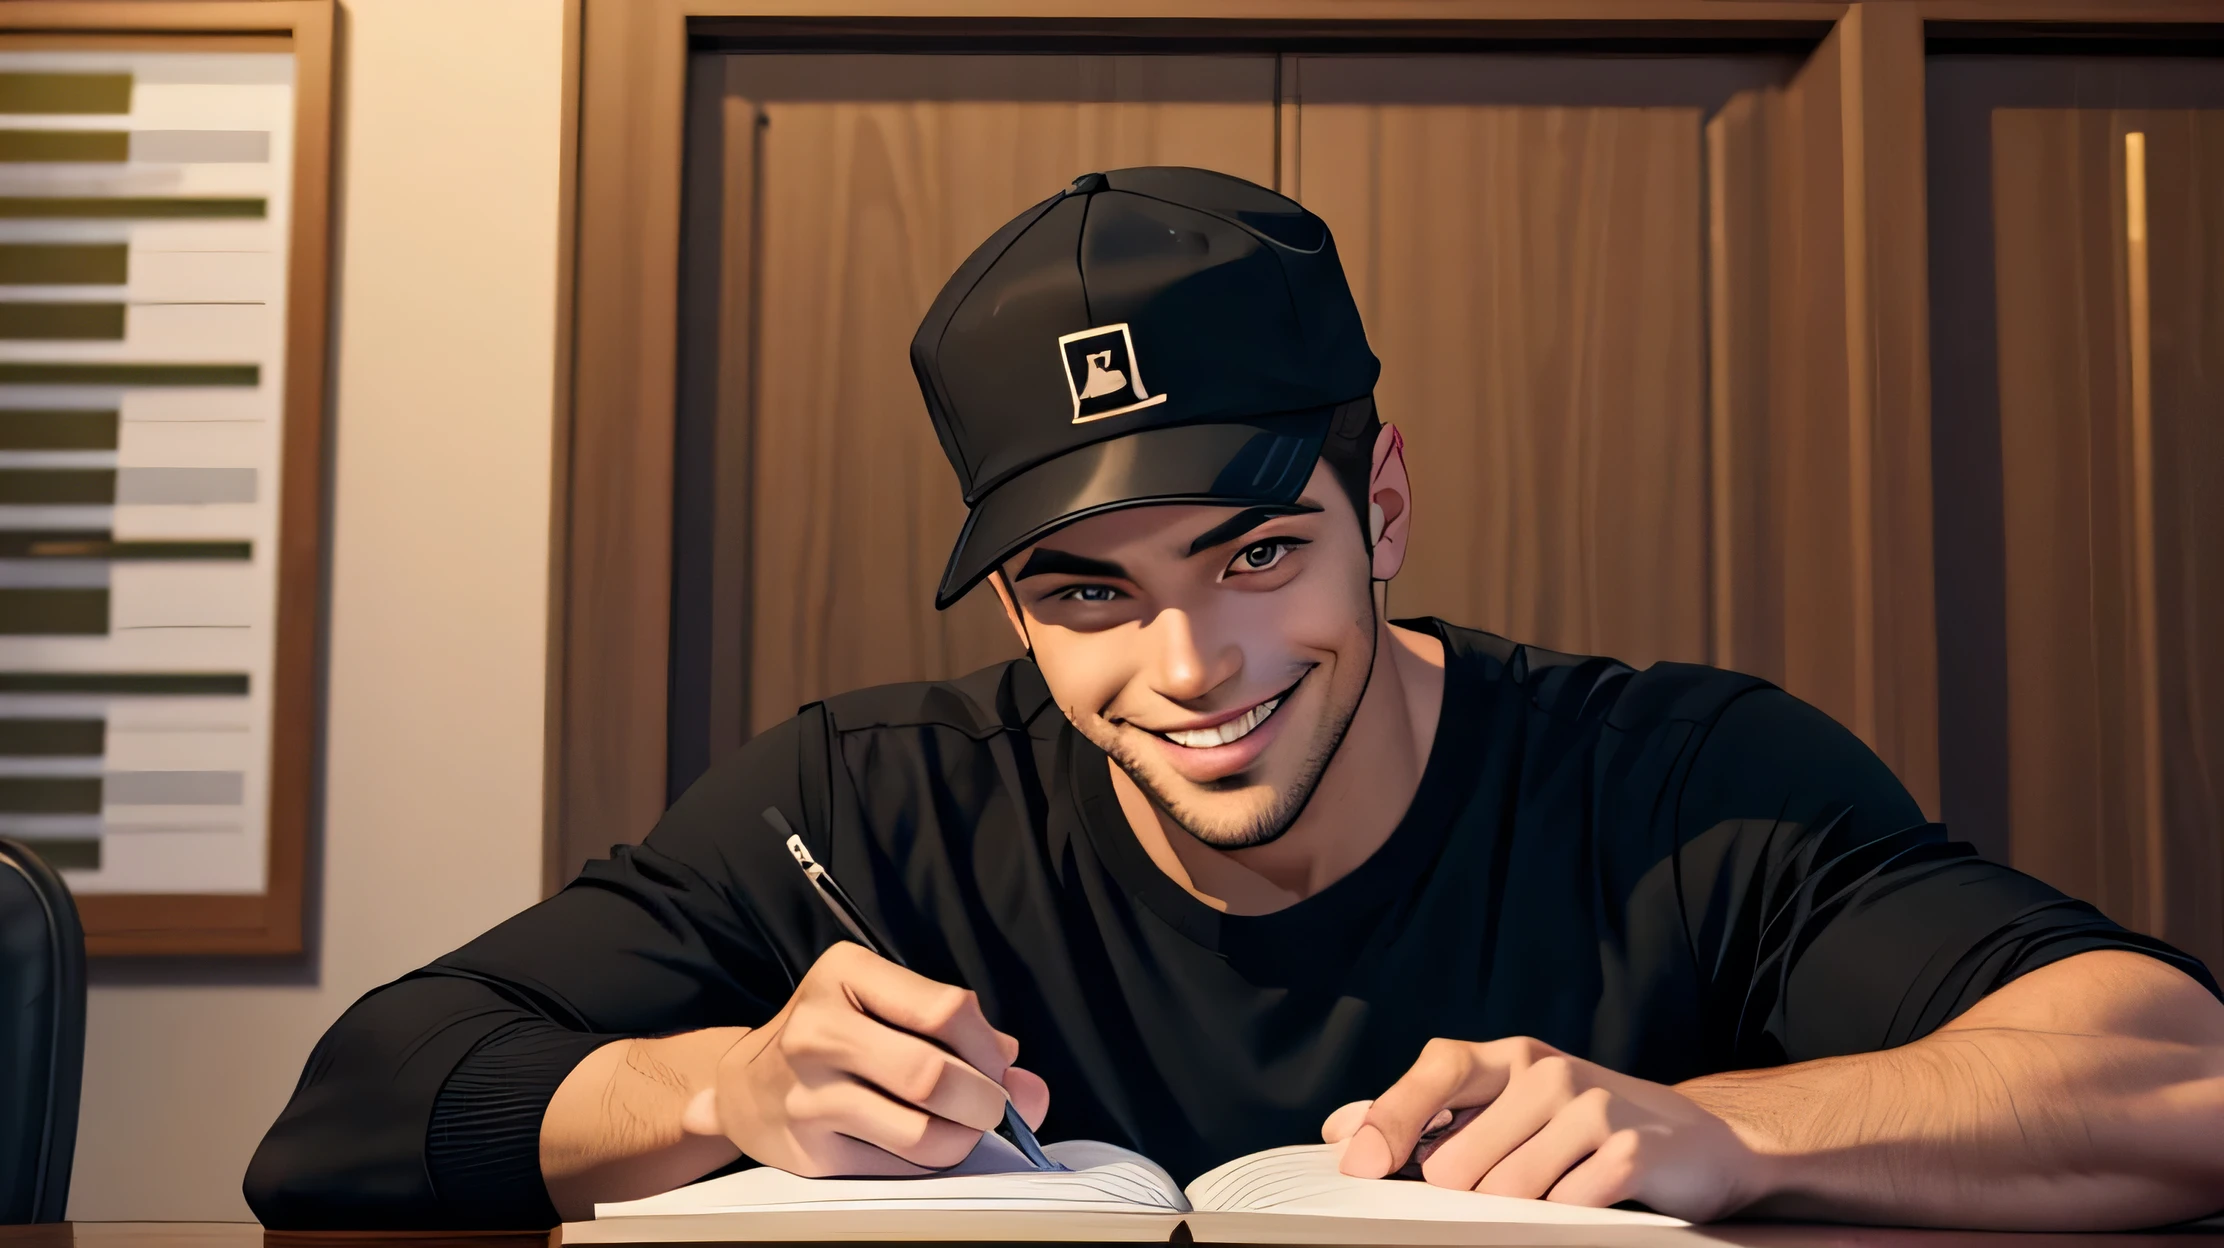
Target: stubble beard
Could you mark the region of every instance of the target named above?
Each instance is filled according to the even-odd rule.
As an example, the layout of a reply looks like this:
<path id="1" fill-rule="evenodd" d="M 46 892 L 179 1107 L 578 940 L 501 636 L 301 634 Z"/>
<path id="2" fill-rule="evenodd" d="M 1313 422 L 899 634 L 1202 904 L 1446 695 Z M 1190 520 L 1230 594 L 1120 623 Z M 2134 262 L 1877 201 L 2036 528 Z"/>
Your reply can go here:
<path id="1" fill-rule="evenodd" d="M 1269 844 L 1287 833 L 1306 809 L 1323 775 L 1341 747 L 1368 688 L 1381 645 L 1380 622 L 1376 619 L 1370 592 L 1365 623 L 1369 649 L 1364 676 L 1346 703 L 1327 707 L 1297 776 L 1263 806 L 1245 816 L 1230 821 L 1194 808 L 1166 790 L 1127 748 L 1125 742 L 1117 739 L 1104 746 L 1107 754 L 1175 825 L 1207 847 L 1226 852 Z M 1207 790 L 1244 787 L 1245 773 L 1199 786 Z"/>

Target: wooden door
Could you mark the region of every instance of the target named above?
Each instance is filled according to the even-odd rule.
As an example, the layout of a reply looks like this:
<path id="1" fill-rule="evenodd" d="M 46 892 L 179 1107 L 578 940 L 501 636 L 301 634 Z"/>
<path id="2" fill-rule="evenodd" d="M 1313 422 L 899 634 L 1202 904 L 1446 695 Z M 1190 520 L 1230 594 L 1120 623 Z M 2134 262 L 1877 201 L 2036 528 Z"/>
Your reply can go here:
<path id="1" fill-rule="evenodd" d="M 1848 135 L 1897 133 L 1840 106 L 1844 76 L 1863 72 L 1859 29 L 1802 56 L 1161 57 L 710 55 L 696 59 L 685 251 L 670 785 L 675 794 L 717 755 L 814 698 L 876 682 L 953 676 L 1016 651 L 986 591 L 938 615 L 931 594 L 963 510 L 906 366 L 908 338 L 943 280 L 982 237 L 1080 172 L 1135 163 L 1203 164 L 1291 192 L 1331 223 L 1383 369 L 1383 416 L 1406 431 L 1420 509 L 1414 556 L 1390 595 L 1396 613 L 1430 613 L 1556 649 L 1735 664 L 1784 683 L 1866 735 L 1930 803 L 1928 510 L 1915 513 L 1915 556 L 1876 572 L 1875 497 L 1906 488 L 1896 460 L 1848 453 L 1884 425 L 1858 305 L 1876 283 L 1847 266 L 1864 184 L 1847 176 Z M 1882 582 L 1920 586 L 1912 597 L 1874 592 Z"/>
<path id="2" fill-rule="evenodd" d="M 934 587 L 965 514 L 959 492 L 924 412 L 907 356 L 910 337 L 945 280 L 979 243 L 1017 213 L 1088 171 L 1146 164 L 1199 165 L 1271 185 L 1276 169 L 1275 63 L 1271 57 L 1176 57 L 729 55 L 697 70 L 714 81 L 717 140 L 698 140 L 719 171 L 705 213 L 720 233 L 722 263 L 698 324 L 719 323 L 702 345 L 713 377 L 694 394 L 709 431 L 694 467 L 715 472 L 718 488 L 700 512 L 714 531 L 702 580 L 716 597 L 702 649 L 706 754 L 730 748 L 814 699 L 872 683 L 951 677 L 1017 654 L 1018 646 L 985 585 L 944 613 L 933 609 Z M 675 788 L 708 761 L 674 755 Z"/>
<path id="3" fill-rule="evenodd" d="M 1708 121 L 1709 357 L 1713 656 L 1720 665 L 1761 675 L 1826 711 L 1873 747 L 1929 813 L 1939 809 L 1922 120 L 1923 96 L 1905 81 L 1922 48 L 1922 25 L 1911 9 L 1859 6 L 1783 86 L 1740 93 Z"/>
<path id="4" fill-rule="evenodd" d="M 2133 926 L 2173 940 L 2214 965 L 2224 964 L 2224 669 L 2214 652 L 2224 628 L 2224 244 L 2224 112 L 2004 109 L 1994 114 L 1993 159 L 1998 304 L 2011 860 Z"/>
<path id="5" fill-rule="evenodd" d="M 1940 297 L 1972 308 L 1963 338 L 1942 354 L 1941 388 L 1958 394 L 1960 427 L 1941 455 L 1941 567 L 1998 569 L 1942 601 L 1942 635 L 1976 658 L 1974 674 L 1949 667 L 1948 706 L 1993 749 L 1957 755 L 1947 815 L 1967 806 L 2006 859 L 2134 928 L 2166 938 L 2214 965 L 2224 964 L 2224 667 L 2213 654 L 2224 611 L 2224 298 L 2224 88 L 2194 63 L 2062 63 L 1933 68 L 1951 92 L 1943 124 L 1977 187 L 1943 178 L 1960 239 L 1978 261 L 1946 269 Z M 2205 79 L 2208 108 L 2141 108 L 2140 103 L 2200 103 Z"/>
<path id="6" fill-rule="evenodd" d="M 1709 660 L 1702 106 L 1616 107 L 1510 103 L 1490 58 L 1301 58 L 1296 73 L 1301 135 L 1291 192 L 1331 224 L 1383 374 L 1377 390 L 1380 415 L 1405 433 L 1416 498 L 1412 553 L 1389 593 L 1394 614 L 1429 614 L 1565 651 L 1612 654 L 1634 663 Z M 1572 61 L 1562 95 L 1603 66 Z"/>
<path id="7" fill-rule="evenodd" d="M 1639 666 L 1665 659 L 1719 664 L 1765 676 L 1827 711 L 1872 743 L 1928 808 L 1936 807 L 1926 414 L 1922 370 L 1920 156 L 1920 102 L 1880 94 L 1848 108 L 1846 82 L 1877 73 L 1880 45 L 1911 57 L 1919 32 L 1897 16 L 1839 31 L 1808 57 L 1566 58 L 1522 56 L 1295 58 L 1286 64 L 1286 187 L 1331 223 L 1383 369 L 1382 416 L 1406 430 L 1417 501 L 1412 556 L 1389 594 L 1394 612 L 1437 614 L 1560 650 L 1611 654 Z"/>

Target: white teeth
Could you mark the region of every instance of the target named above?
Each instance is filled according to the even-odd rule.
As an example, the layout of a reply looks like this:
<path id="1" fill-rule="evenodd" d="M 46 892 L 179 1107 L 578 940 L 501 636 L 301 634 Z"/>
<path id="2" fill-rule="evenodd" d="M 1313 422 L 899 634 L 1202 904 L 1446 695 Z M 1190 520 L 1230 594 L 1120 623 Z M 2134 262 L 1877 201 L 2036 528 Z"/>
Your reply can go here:
<path id="1" fill-rule="evenodd" d="M 1169 731 L 1161 735 L 1177 744 L 1191 748 L 1207 748 L 1231 743 L 1247 735 L 1272 714 L 1281 700 L 1277 698 L 1263 703 L 1240 716 L 1217 726 L 1194 730 Z"/>

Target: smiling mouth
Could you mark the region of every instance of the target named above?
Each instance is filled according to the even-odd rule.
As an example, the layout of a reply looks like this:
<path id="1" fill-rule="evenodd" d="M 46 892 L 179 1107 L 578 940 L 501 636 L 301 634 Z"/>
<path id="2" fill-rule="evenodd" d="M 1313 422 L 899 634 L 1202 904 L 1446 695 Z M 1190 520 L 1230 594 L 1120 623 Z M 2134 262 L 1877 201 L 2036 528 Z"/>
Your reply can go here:
<path id="1" fill-rule="evenodd" d="M 1287 699 L 1295 688 L 1294 684 L 1289 689 L 1259 704 L 1243 714 L 1221 724 L 1199 729 L 1159 731 L 1151 730 L 1153 734 L 1178 745 L 1194 749 L 1208 748 L 1230 744 L 1248 735 L 1264 723 Z"/>

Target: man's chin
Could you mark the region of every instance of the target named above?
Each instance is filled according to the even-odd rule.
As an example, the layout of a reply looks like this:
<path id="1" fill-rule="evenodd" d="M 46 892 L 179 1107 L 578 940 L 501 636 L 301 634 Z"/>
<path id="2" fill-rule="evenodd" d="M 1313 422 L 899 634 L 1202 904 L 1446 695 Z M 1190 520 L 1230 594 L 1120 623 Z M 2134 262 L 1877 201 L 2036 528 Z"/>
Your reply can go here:
<path id="1" fill-rule="evenodd" d="M 1176 823 L 1195 840 L 1213 850 L 1226 852 L 1259 847 L 1277 840 L 1288 831 L 1292 821 L 1277 820 L 1265 815 L 1245 823 L 1197 826 L 1176 816 Z"/>
<path id="2" fill-rule="evenodd" d="M 1304 807 L 1304 796 L 1261 782 L 1254 773 L 1243 773 L 1203 785 L 1144 774 L 1122 762 L 1123 769 L 1170 820 L 1204 846 L 1223 851 L 1250 848 L 1269 843 L 1286 833 Z"/>

